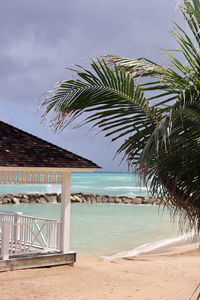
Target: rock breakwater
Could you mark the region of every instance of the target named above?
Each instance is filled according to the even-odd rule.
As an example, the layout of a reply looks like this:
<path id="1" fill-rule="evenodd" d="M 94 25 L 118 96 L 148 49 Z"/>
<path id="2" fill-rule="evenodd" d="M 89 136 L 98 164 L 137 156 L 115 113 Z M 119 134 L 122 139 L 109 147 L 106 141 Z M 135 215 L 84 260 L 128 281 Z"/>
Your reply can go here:
<path id="1" fill-rule="evenodd" d="M 162 202 L 159 198 L 155 198 L 138 196 L 117 196 L 97 194 L 72 193 L 70 197 L 72 203 L 88 203 L 92 204 L 99 203 L 108 203 L 129 204 L 133 204 L 137 205 L 142 204 L 147 204 L 158 205 Z M 5 204 L 10 204 L 31 203 L 31 204 L 38 203 L 61 203 L 61 194 L 54 193 L 36 194 L 27 194 L 0 194 L 0 205 Z"/>

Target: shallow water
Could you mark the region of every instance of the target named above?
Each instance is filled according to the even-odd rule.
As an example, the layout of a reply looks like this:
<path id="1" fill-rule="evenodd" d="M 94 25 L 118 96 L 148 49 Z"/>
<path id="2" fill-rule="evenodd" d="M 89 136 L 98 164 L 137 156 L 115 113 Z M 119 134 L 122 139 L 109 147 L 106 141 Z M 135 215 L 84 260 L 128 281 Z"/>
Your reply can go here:
<path id="1" fill-rule="evenodd" d="M 170 239 L 178 236 L 178 228 L 177 224 L 170 224 L 170 219 L 169 212 L 165 210 L 164 214 L 161 208 L 159 213 L 157 206 L 139 205 L 104 204 L 103 204 L 71 204 L 71 250 L 75 250 L 79 255 L 98 256 L 107 256 L 134 249 L 142 245 L 150 243 L 152 244 L 165 239 Z M 34 216 L 56 219 L 60 219 L 60 204 L 48 204 L 31 204 L 9 205 L 1 206 L 1 211 L 9 212 L 20 211 L 26 214 Z"/>
<path id="2" fill-rule="evenodd" d="M 139 205 L 101 204 L 72 204 L 71 215 L 71 249 L 76 251 L 79 255 L 92 255 L 105 256 L 114 255 L 121 252 L 128 253 L 138 253 L 144 250 L 153 248 L 160 244 L 165 243 L 166 239 L 178 238 L 179 234 L 177 224 L 172 225 L 170 222 L 170 216 L 167 210 L 163 213 L 161 208 L 159 213 L 157 206 Z M 136 175 L 124 173 L 72 173 L 71 188 L 72 192 L 95 193 L 115 195 L 138 195 L 147 196 L 147 192 L 146 188 L 140 186 L 138 177 Z M 21 211 L 25 214 L 35 216 L 56 219 L 60 219 L 60 204 L 38 204 L 4 205 L 0 207 L 0 211 Z M 55 192 L 60 193 L 61 189 L 60 185 L 4 185 L 0 186 L 0 193 L 5 193 L 28 192 L 34 193 Z"/>

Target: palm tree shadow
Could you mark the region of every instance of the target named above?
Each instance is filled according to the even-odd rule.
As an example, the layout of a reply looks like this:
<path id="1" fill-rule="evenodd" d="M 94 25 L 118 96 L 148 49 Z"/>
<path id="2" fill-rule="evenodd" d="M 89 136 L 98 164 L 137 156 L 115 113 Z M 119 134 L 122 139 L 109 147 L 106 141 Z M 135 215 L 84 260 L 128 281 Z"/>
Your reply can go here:
<path id="1" fill-rule="evenodd" d="M 200 292 L 197 297 L 197 298 L 194 299 L 196 300 L 200 300 Z M 191 298 L 190 298 L 191 300 L 193 299 Z"/>
<path id="2" fill-rule="evenodd" d="M 194 298 L 193 297 L 199 288 L 200 286 L 200 282 L 195 289 L 192 295 L 189 299 L 190 300 L 195 299 L 193 300 L 200 300 L 200 291 L 199 293 L 197 297 L 197 298 L 194 299 Z"/>

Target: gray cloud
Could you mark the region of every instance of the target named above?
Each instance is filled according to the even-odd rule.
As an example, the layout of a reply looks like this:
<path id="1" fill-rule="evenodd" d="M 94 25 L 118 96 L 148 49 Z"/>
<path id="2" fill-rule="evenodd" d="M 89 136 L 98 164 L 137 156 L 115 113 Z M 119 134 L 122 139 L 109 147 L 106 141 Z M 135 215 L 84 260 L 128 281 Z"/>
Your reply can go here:
<path id="1" fill-rule="evenodd" d="M 76 63 L 85 62 L 88 56 L 95 56 L 110 53 L 133 57 L 144 56 L 148 56 L 151 58 L 156 58 L 160 52 L 160 48 L 169 46 L 173 43 L 169 38 L 167 31 L 170 23 L 169 16 L 174 17 L 175 7 L 175 0 L 165 1 L 156 0 L 146 1 L 139 1 L 127 0 L 122 2 L 114 0 L 104 1 L 81 0 L 73 1 L 63 1 L 65 0 L 53 1 L 40 0 L 33 1 L 19 0 L 17 1 L 4 1 L 0 14 L 0 65 L 1 91 L 6 98 L 11 99 L 10 94 L 3 91 L 12 88 L 15 92 L 15 97 L 16 101 L 27 101 L 27 96 L 31 101 L 36 97 L 44 90 L 52 85 L 52 83 L 62 79 L 65 74 L 64 67 Z"/>
<path id="2" fill-rule="evenodd" d="M 99 1 L 87 0 L 68 1 L 64 0 L 21 0 L 13 1 L 9 0 L 1 2 L 0 19 L 0 98 L 1 108 L 0 115 L 4 114 L 4 118 L 10 120 L 15 125 L 22 124 L 21 128 L 29 130 L 63 146 L 67 146 L 63 139 L 67 138 L 66 134 L 55 136 L 50 134 L 42 127 L 38 129 L 40 115 L 35 115 L 38 104 L 33 101 L 44 92 L 52 87 L 57 81 L 65 79 L 69 74 L 65 69 L 66 65 L 71 67 L 74 63 L 85 64 L 88 58 L 106 54 L 118 54 L 123 56 L 138 57 L 145 56 L 162 63 L 164 59 L 160 56 L 161 48 L 171 48 L 176 44 L 170 36 L 170 30 L 173 26 L 169 18 L 171 17 L 183 25 L 182 20 L 175 10 L 175 0 L 162 1 L 158 0 L 127 0 L 123 1 L 115 0 L 103 0 Z M 71 140 L 70 150 L 76 152 L 77 141 L 89 140 L 86 130 L 81 129 L 76 132 L 70 129 L 67 133 Z M 93 141 L 95 151 L 91 151 L 87 145 L 81 154 L 93 153 L 98 151 L 99 147 L 103 147 L 102 138 L 97 137 Z M 101 152 L 110 152 L 107 156 L 110 161 L 115 149 L 106 142 L 105 147 Z M 106 155 L 102 153 L 102 161 Z"/>

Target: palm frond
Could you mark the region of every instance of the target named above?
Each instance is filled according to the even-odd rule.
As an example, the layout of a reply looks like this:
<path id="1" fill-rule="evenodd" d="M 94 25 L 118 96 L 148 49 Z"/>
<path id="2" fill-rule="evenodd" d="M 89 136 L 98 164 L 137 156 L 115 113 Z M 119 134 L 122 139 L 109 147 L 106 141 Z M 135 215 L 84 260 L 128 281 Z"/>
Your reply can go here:
<path id="1" fill-rule="evenodd" d="M 45 118 L 49 111 L 54 111 L 54 124 L 56 129 L 62 129 L 81 115 L 85 113 L 85 118 L 82 124 L 92 122 L 92 127 L 105 132 L 105 136 L 112 136 L 113 141 L 131 133 L 136 134 L 138 131 L 145 130 L 150 126 L 151 128 L 155 126 L 158 116 L 157 112 L 150 106 L 139 86 L 135 86 L 133 78 L 120 69 L 115 66 L 115 71 L 111 70 L 104 60 L 99 60 L 96 62 L 91 60 L 91 66 L 94 73 L 79 66 L 79 70 L 74 70 L 78 78 L 75 80 L 68 80 L 60 82 L 55 88 L 43 101 L 42 106 L 46 106 L 46 111 L 43 117 Z"/>
<path id="2" fill-rule="evenodd" d="M 199 91 L 195 90 L 185 91 L 181 100 L 172 107 L 170 115 L 161 121 L 148 140 L 139 159 L 140 163 L 139 172 L 143 174 L 143 178 L 146 183 L 150 183 L 150 191 L 155 196 L 164 196 L 168 198 L 168 203 L 172 203 L 175 209 L 182 212 L 185 217 L 186 214 L 191 226 L 195 224 L 196 228 L 200 231 L 200 201 L 199 203 L 200 195 L 199 185 L 200 183 L 200 171 L 199 167 L 200 153 L 200 114 Z"/>
<path id="3" fill-rule="evenodd" d="M 107 64 L 111 66 L 115 64 L 121 67 L 124 71 L 129 73 L 131 77 L 144 77 L 148 76 L 157 77 L 159 78 L 165 75 L 167 71 L 168 71 L 166 67 L 157 64 L 147 59 L 143 58 L 134 59 L 130 58 L 122 57 L 115 55 L 107 55 L 103 58 L 106 59 Z"/>
<path id="4" fill-rule="evenodd" d="M 134 59 L 112 55 L 107 55 L 100 59 L 92 60 L 88 69 L 76 65 L 77 69 L 71 70 L 75 75 L 75 79 L 60 81 L 43 99 L 42 105 L 46 110 L 43 116 L 44 119 L 50 112 L 54 113 L 53 119 L 55 128 L 61 130 L 76 119 L 83 115 L 84 120 L 78 124 L 92 123 L 92 127 L 104 132 L 105 136 L 111 137 L 112 141 L 119 139 L 124 140 L 116 153 L 123 153 L 123 159 L 127 160 L 129 166 L 137 165 L 138 171 L 146 184 L 150 182 L 150 193 L 155 196 L 166 197 L 165 204 L 171 206 L 174 212 L 178 212 L 189 220 L 190 224 L 200 231 L 200 170 L 199 166 L 200 156 L 200 53 L 200 0 L 183 0 L 180 9 L 191 31 L 192 37 L 175 23 L 176 29 L 173 33 L 178 45 L 178 49 L 168 49 L 163 53 L 170 63 L 170 67 L 160 65 L 145 58 Z M 137 79 L 138 86 L 133 81 Z"/>
<path id="5" fill-rule="evenodd" d="M 199 0 L 191 0 L 193 1 L 187 0 L 185 0 L 183 1 L 184 5 L 180 5 L 180 9 L 193 35 L 197 43 L 198 47 L 200 47 L 200 5 Z"/>
<path id="6" fill-rule="evenodd" d="M 178 100 L 180 91 L 184 89 L 188 86 L 188 80 L 185 76 L 186 71 L 189 72 L 185 68 L 169 51 L 165 51 L 167 54 L 167 58 L 182 72 L 184 76 L 180 75 L 180 71 L 179 73 L 169 68 L 156 64 L 153 62 L 143 58 L 137 59 L 126 58 L 112 55 L 105 55 L 106 63 L 112 68 L 115 64 L 123 70 L 133 78 L 137 77 L 139 81 L 144 77 L 150 77 L 149 81 L 144 83 L 143 80 L 140 84 L 140 87 L 143 92 L 148 92 L 152 91 L 157 92 L 154 96 L 148 98 L 149 101 L 157 99 L 156 106 L 158 107 L 165 103 L 165 104 L 169 103 L 174 100 Z"/>

